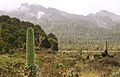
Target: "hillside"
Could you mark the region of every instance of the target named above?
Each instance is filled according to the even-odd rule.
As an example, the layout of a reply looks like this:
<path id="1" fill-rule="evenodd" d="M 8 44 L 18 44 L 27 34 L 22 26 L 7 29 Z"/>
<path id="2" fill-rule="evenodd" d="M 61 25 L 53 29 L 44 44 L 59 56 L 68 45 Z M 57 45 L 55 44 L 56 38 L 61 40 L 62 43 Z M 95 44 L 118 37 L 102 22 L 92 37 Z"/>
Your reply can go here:
<path id="1" fill-rule="evenodd" d="M 17 9 L 10 12 L 1 11 L 0 14 L 0 15 L 5 14 L 9 15 L 13 17 L 17 17 L 21 20 L 29 21 L 33 23 L 41 25 L 41 27 L 46 31 L 44 32 L 49 33 L 51 32 L 57 35 L 59 43 L 63 45 L 64 44 L 72 45 L 89 44 L 103 44 L 106 40 L 110 42 L 110 44 L 118 44 L 118 41 L 120 41 L 120 21 L 120 16 L 113 13 L 109 12 L 105 10 L 100 10 L 102 11 L 95 13 L 97 14 L 90 14 L 86 16 L 80 15 L 71 14 L 63 11 L 58 10 L 54 8 L 46 8 L 42 6 L 34 4 L 30 4 L 24 3 L 26 4 L 23 4 Z"/>

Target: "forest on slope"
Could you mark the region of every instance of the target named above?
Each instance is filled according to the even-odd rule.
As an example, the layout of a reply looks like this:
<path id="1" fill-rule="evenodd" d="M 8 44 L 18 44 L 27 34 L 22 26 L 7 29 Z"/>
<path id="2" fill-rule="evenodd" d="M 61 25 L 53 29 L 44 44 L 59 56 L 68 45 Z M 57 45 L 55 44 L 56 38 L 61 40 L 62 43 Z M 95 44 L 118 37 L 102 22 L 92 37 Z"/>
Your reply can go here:
<path id="1" fill-rule="evenodd" d="M 0 15 L 0 53 L 9 53 L 12 49 L 14 52 L 14 49 L 21 49 L 19 48 L 25 49 L 26 45 L 25 46 L 26 40 L 26 31 L 28 27 L 33 27 L 35 32 L 35 47 L 39 48 L 37 49 L 43 48 L 47 49 L 51 48 L 53 50 L 58 50 L 57 38 L 54 34 L 50 33 L 48 36 L 44 31 L 40 26 L 41 25 L 35 25 L 32 23 L 25 21 L 21 21 L 17 18 L 10 18 L 10 17 L 6 15 L 2 15 L 1 17 Z"/>

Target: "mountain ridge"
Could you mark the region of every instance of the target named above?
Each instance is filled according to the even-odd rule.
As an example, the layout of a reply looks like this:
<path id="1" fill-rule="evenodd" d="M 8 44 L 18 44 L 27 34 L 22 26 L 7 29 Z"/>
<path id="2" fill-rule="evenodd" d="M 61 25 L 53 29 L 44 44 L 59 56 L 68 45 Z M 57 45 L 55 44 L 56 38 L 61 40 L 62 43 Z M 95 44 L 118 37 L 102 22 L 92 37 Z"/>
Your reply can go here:
<path id="1" fill-rule="evenodd" d="M 63 40 L 67 40 L 66 43 L 70 43 L 68 42 L 75 40 L 72 38 L 76 37 L 74 38 L 78 39 L 74 41 L 76 42 L 82 38 L 83 39 L 94 39 L 96 40 L 100 38 L 104 39 L 104 41 L 108 39 L 108 38 L 113 36 L 114 34 L 115 36 L 115 37 L 120 38 L 120 36 L 116 36 L 116 34 L 117 32 L 119 35 L 120 31 L 115 31 L 118 30 L 119 30 L 120 18 L 120 16 L 105 10 L 100 10 L 102 11 L 95 13 L 97 14 L 90 14 L 85 16 L 81 15 L 72 14 L 62 11 L 59 10 L 54 8 L 46 8 L 40 5 L 30 4 L 25 3 L 27 4 L 22 4 L 18 9 L 10 12 L 3 12 L 1 11 L 0 15 L 5 14 L 6 14 L 13 17 L 18 17 L 19 19 L 32 22 L 32 23 L 41 25 L 41 27 L 46 31 L 44 32 L 51 33 L 49 32 L 55 33 L 58 37 L 59 42 L 63 43 Z M 111 40 L 114 41 L 115 39 Z M 23 10 L 20 10 L 21 9 Z"/>

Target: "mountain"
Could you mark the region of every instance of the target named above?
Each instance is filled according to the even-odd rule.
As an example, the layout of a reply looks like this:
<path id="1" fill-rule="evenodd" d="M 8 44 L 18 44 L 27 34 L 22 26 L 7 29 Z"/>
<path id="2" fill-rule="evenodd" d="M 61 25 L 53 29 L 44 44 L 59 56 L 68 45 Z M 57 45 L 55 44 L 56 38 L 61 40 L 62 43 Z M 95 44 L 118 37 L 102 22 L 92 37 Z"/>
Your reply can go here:
<path id="1" fill-rule="evenodd" d="M 31 22 L 35 24 L 39 24 L 45 31 L 45 32 L 49 33 L 51 32 L 56 34 L 58 38 L 59 42 L 59 43 L 64 44 L 83 44 L 84 41 L 87 40 L 87 43 L 92 41 L 94 40 L 94 43 L 96 43 L 95 41 L 100 41 L 100 43 L 102 43 L 107 40 L 113 43 L 117 43 L 115 42 L 120 41 L 119 38 L 120 40 L 120 16 L 113 13 L 109 12 L 105 10 L 100 10 L 102 11 L 95 13 L 97 14 L 90 14 L 86 16 L 80 15 L 71 14 L 54 8 L 46 8 L 40 5 L 32 4 L 23 3 L 18 9 L 17 9 L 10 12 L 5 11 L 7 12 L 0 11 L 0 15 L 6 14 L 12 17 L 16 17 L 20 19 L 21 20 L 23 20 Z M 116 37 L 117 39 L 117 40 L 115 39 Z"/>
<path id="2" fill-rule="evenodd" d="M 101 11 L 96 13 L 96 15 L 98 15 L 102 17 L 107 17 L 111 19 L 113 20 L 111 21 L 116 21 L 120 19 L 120 15 L 117 15 L 113 13 L 109 12 L 105 10 L 101 10 Z"/>

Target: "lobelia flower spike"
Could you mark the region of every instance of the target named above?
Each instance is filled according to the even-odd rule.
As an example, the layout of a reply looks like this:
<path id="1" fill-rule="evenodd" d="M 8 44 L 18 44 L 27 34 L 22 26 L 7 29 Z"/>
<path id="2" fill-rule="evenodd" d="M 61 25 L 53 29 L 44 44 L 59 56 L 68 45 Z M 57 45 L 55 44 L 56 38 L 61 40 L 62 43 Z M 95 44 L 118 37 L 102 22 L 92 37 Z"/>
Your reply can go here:
<path id="1" fill-rule="evenodd" d="M 35 67 L 34 62 L 34 31 L 32 27 L 31 27 L 27 29 L 27 33 L 26 42 L 26 59 L 27 73 L 27 77 L 36 77 Z"/>

